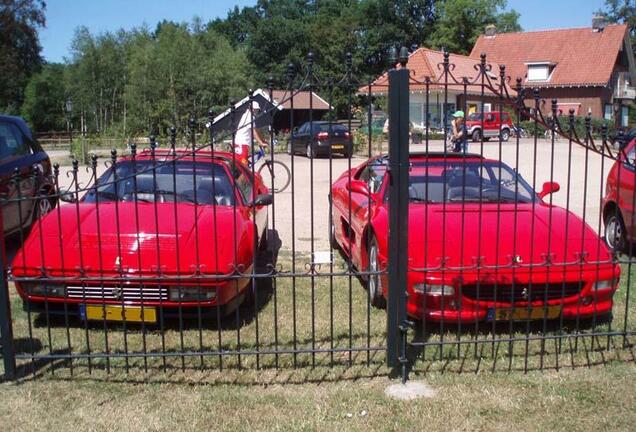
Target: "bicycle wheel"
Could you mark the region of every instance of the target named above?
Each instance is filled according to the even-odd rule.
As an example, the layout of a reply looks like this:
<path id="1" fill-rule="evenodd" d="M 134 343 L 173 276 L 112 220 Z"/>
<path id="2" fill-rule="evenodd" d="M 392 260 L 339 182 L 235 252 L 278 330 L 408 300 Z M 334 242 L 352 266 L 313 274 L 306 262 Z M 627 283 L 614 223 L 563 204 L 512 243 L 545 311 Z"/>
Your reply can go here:
<path id="1" fill-rule="evenodd" d="M 290 170 L 283 162 L 276 160 L 275 161 L 267 160 L 259 167 L 258 172 L 263 179 L 265 185 L 272 190 L 272 192 L 276 193 L 284 191 L 288 186 L 291 179 Z"/>

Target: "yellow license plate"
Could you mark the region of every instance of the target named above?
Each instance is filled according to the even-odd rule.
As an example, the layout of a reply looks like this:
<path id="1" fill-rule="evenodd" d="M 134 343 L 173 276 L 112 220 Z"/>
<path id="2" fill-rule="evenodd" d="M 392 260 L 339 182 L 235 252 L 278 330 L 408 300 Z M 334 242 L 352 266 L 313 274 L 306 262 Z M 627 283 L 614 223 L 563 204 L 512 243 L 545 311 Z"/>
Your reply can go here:
<path id="1" fill-rule="evenodd" d="M 490 321 L 498 321 L 502 320 L 511 321 L 521 321 L 545 319 L 554 319 L 559 317 L 561 312 L 562 306 L 560 305 L 552 305 L 545 307 L 538 307 L 498 308 L 491 308 L 488 310 L 487 319 Z"/>
<path id="2" fill-rule="evenodd" d="M 333 144 L 332 149 L 339 150 L 344 149 L 344 146 L 342 145 L 334 145 Z"/>
<path id="3" fill-rule="evenodd" d="M 152 323 L 157 323 L 157 315 L 155 307 L 143 307 L 135 306 L 103 305 L 86 305 L 85 310 L 85 317 L 87 320 L 139 322 Z"/>

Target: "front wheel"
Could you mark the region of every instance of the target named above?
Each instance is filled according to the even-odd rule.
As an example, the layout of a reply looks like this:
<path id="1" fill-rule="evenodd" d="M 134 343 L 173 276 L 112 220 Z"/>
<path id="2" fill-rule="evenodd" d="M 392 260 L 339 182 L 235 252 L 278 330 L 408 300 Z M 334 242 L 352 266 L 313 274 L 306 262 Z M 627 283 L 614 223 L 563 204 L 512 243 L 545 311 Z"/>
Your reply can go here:
<path id="1" fill-rule="evenodd" d="M 472 140 L 476 142 L 481 141 L 481 131 L 478 129 L 472 133 Z"/>
<path id="2" fill-rule="evenodd" d="M 386 301 L 383 294 L 382 279 L 381 275 L 377 274 L 370 274 L 368 278 L 368 290 L 369 300 L 372 306 L 378 308 L 382 309 L 386 307 Z M 378 246 L 376 238 L 371 234 L 369 244 L 369 273 L 378 273 L 380 268 L 378 254 Z"/>
<path id="3" fill-rule="evenodd" d="M 258 172 L 261 176 L 266 186 L 272 190 L 275 193 L 283 192 L 289 185 L 291 180 L 291 176 L 289 168 L 282 162 L 277 160 L 268 160 L 258 168 Z"/>
<path id="4" fill-rule="evenodd" d="M 39 197 L 36 202 L 36 208 L 34 209 L 35 213 L 34 221 L 44 216 L 53 210 L 55 206 L 55 199 L 48 197 L 49 193 L 44 190 L 39 193 Z"/>
<path id="5" fill-rule="evenodd" d="M 605 223 L 604 237 L 607 244 L 614 252 L 625 252 L 627 244 L 626 233 L 626 229 L 622 217 L 618 211 L 610 214 Z"/>
<path id="6" fill-rule="evenodd" d="M 501 140 L 505 142 L 509 140 L 510 135 L 510 131 L 507 129 L 503 129 L 501 133 Z"/>

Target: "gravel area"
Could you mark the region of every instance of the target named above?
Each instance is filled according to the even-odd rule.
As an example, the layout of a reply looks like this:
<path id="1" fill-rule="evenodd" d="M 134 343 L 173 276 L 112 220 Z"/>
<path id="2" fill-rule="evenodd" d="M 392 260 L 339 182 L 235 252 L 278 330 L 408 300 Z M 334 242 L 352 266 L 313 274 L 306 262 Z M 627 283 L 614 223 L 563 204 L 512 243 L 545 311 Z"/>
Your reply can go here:
<path id="1" fill-rule="evenodd" d="M 515 140 L 499 146 L 499 142 L 486 142 L 483 146 L 483 153 L 487 158 L 501 159 L 520 173 L 535 189 L 540 190 L 543 183 L 552 179 L 561 184 L 561 190 L 552 195 L 553 203 L 564 207 L 569 206 L 570 210 L 584 219 L 594 230 L 598 231 L 601 200 L 605 179 L 613 161 L 602 157 L 575 144 L 571 148 L 566 140 L 559 140 L 553 147 L 549 141 L 539 140 L 536 145 L 532 139 L 523 139 L 518 146 Z M 275 206 L 270 213 L 270 228 L 275 227 L 286 250 L 293 247 L 299 252 L 328 250 L 328 198 L 330 179 L 335 179 L 343 172 L 362 163 L 366 158 L 355 156 L 350 160 L 342 158 L 308 160 L 303 156 L 293 156 L 293 186 L 275 196 Z M 61 170 L 60 181 L 62 188 L 70 182 L 70 178 L 63 174 L 71 168 L 65 165 Z M 292 168 L 292 157 L 281 153 L 275 157 Z M 91 176 L 81 167 L 79 174 L 80 182 L 85 184 Z M 432 151 L 442 150 L 442 142 L 431 142 L 427 148 Z M 480 143 L 470 143 L 469 152 L 482 153 Z M 411 145 L 411 151 L 426 151 L 426 144 Z M 104 171 L 104 166 L 100 162 L 99 171 Z M 572 160 L 568 163 L 570 151 Z"/>

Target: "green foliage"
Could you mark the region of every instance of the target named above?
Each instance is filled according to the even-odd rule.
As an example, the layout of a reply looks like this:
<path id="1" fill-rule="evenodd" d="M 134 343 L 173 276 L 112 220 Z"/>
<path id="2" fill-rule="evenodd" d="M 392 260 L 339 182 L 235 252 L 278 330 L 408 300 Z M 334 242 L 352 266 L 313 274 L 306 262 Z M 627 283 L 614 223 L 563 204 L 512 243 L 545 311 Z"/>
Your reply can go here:
<path id="1" fill-rule="evenodd" d="M 166 126 L 174 124 L 183 129 L 188 117 L 205 118 L 210 106 L 217 112 L 227 107 L 230 98 L 239 99 L 245 96 L 249 88 L 265 87 L 271 75 L 277 88 L 287 88 L 289 82 L 287 76 L 288 65 L 292 64 L 295 74 L 294 85 L 300 84 L 307 73 L 307 54 L 312 51 L 314 58 L 313 81 L 322 96 L 334 106 L 336 119 L 350 116 L 349 105 L 359 102 L 355 91 L 388 68 L 388 49 L 401 45 L 413 48 L 420 45 L 430 46 L 445 33 L 440 27 L 451 26 L 447 31 L 455 32 L 457 8 L 461 6 L 462 28 L 470 28 L 472 37 L 483 30 L 483 23 L 508 22 L 499 29 L 518 29 L 517 14 L 499 13 L 506 0 L 258 0 L 256 5 L 231 10 L 225 19 L 217 19 L 206 24 L 197 18 L 190 24 L 163 21 L 153 30 L 146 27 L 112 33 L 93 34 L 85 27 L 76 28 L 69 58 L 61 75 L 59 68 L 48 68 L 32 80 L 27 90 L 28 99 L 22 111 L 37 129 L 60 127 L 60 107 L 69 96 L 74 100 L 72 122 L 76 131 L 80 128 L 90 134 L 131 136 L 163 133 Z M 346 55 L 351 52 L 351 76 L 347 75 Z M 37 0 L 25 1 L 21 4 L 42 5 Z"/>
<path id="2" fill-rule="evenodd" d="M 486 25 L 495 24 L 498 32 L 505 32 L 522 31 L 518 22 L 519 14 L 514 10 L 507 12 L 500 12 L 506 5 L 506 0 L 449 0 L 440 4 L 439 18 L 430 39 L 430 46 L 437 49 L 443 48 L 450 52 L 464 54 L 469 54 L 479 35 L 484 32 Z"/>
<path id="3" fill-rule="evenodd" d="M 32 76 L 26 87 L 25 92 L 24 102 L 21 109 L 21 114 L 30 125 L 33 130 L 38 131 L 42 131 L 59 130 L 64 128 L 66 121 L 64 109 L 65 91 L 63 84 L 64 80 L 65 67 L 61 64 L 45 64 L 41 71 Z"/>
<path id="4" fill-rule="evenodd" d="M 44 14 L 45 4 L 43 0 L 3 0 L 0 4 L 0 60 L 0 112 L 18 113 L 24 97 L 24 90 L 30 77 L 39 70 L 42 63 L 40 53 L 41 49 L 38 38 L 37 29 L 45 25 L 45 18 Z"/>
<path id="5" fill-rule="evenodd" d="M 604 125 L 607 129 L 608 136 L 613 136 L 616 132 L 615 124 L 613 120 L 597 119 L 592 119 L 591 124 L 593 138 L 601 138 Z M 542 124 L 533 120 L 521 121 L 520 126 L 526 130 L 530 136 L 544 137 L 546 132 L 546 127 Z M 585 117 L 583 116 L 575 116 L 574 121 L 574 132 L 579 139 L 584 140 L 586 136 Z M 559 119 L 561 128 L 564 132 L 565 136 L 569 136 L 570 130 L 568 117 L 562 115 Z"/>
<path id="6" fill-rule="evenodd" d="M 636 5 L 634 4 L 634 0 L 605 0 L 605 9 L 598 12 L 605 14 L 609 22 L 627 24 L 630 29 L 631 41 L 632 47 L 636 47 Z"/>
<path id="7" fill-rule="evenodd" d="M 226 106 L 230 97 L 242 97 L 250 86 L 250 68 L 243 50 L 233 49 L 227 39 L 210 28 L 203 28 L 195 22 L 193 26 L 162 21 L 152 33 L 146 27 L 127 32 L 110 33 L 94 36 L 85 28 L 78 28 L 73 43 L 73 58 L 67 72 L 67 91 L 74 99 L 76 124 L 85 123 L 89 132 L 107 133 L 117 131 L 126 136 L 151 133 L 161 134 L 169 124 L 184 127 L 190 115 L 200 118 L 206 115 L 208 108 Z"/>

